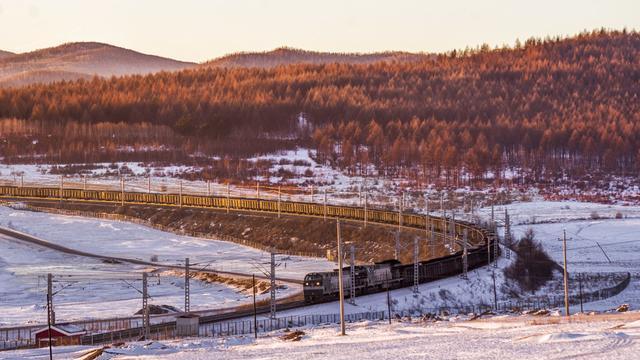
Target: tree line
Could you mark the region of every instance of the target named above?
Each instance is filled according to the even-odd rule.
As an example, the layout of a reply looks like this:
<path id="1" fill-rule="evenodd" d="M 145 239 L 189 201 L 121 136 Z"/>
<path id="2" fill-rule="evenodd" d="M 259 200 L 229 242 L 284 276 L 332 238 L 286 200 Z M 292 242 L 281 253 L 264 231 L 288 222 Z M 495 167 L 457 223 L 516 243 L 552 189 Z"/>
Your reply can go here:
<path id="1" fill-rule="evenodd" d="M 384 171 L 399 171 L 420 165 L 425 176 L 455 176 L 463 171 L 481 179 L 489 172 L 499 175 L 505 168 L 518 167 L 530 169 L 536 175 L 551 170 L 627 172 L 640 170 L 640 67 L 640 34 L 634 31 L 597 30 L 565 38 L 530 39 L 514 46 L 491 49 L 487 46 L 445 53 L 415 62 L 385 62 L 364 65 L 342 64 L 280 66 L 269 69 L 243 68 L 202 68 L 144 76 L 83 80 L 0 90 L 0 117 L 34 120 L 61 126 L 71 121 L 83 124 L 118 122 L 129 124 L 143 123 L 170 128 L 181 136 L 213 142 L 230 141 L 246 144 L 255 139 L 284 139 L 297 131 L 299 113 L 304 113 L 315 129 L 307 143 L 317 148 L 321 157 L 355 171 L 370 162 Z"/>

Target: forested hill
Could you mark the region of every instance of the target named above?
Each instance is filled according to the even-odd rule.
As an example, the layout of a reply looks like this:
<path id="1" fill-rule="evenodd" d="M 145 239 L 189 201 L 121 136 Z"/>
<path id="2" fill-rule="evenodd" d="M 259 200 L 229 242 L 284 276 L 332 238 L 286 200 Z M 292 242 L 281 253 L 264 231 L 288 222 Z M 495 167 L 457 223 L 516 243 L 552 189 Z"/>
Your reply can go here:
<path id="1" fill-rule="evenodd" d="M 329 64 L 333 63 L 350 64 L 369 64 L 379 62 L 409 62 L 427 60 L 432 56 L 428 54 L 424 54 L 401 52 L 359 53 L 340 53 L 308 51 L 284 47 L 266 52 L 248 52 L 231 54 L 203 63 L 202 67 L 225 67 L 229 68 L 240 67 L 272 68 L 277 66 L 297 64 Z"/>
<path id="2" fill-rule="evenodd" d="M 399 163 L 440 162 L 438 166 L 466 166 L 480 171 L 501 158 L 529 161 L 533 167 L 558 158 L 578 159 L 592 166 L 623 167 L 640 163 L 640 33 L 624 31 L 594 31 L 569 38 L 531 39 L 512 48 L 492 49 L 484 47 L 471 51 L 453 52 L 417 62 L 384 62 L 363 65 L 339 64 L 282 66 L 269 69 L 247 68 L 199 68 L 170 73 L 52 84 L 0 90 L 0 117 L 14 117 L 60 123 L 71 120 L 88 123 L 116 121 L 153 123 L 166 125 L 183 134 L 213 137 L 241 136 L 245 139 L 258 136 L 265 131 L 287 131 L 293 129 L 298 113 L 304 112 L 316 127 L 315 144 L 329 152 L 338 151 L 337 158 L 357 160 L 363 156 L 357 144 L 368 145 L 367 161 Z M 392 146 L 396 151 L 393 159 L 381 150 Z M 347 145 L 336 148 L 329 145 L 336 143 Z"/>

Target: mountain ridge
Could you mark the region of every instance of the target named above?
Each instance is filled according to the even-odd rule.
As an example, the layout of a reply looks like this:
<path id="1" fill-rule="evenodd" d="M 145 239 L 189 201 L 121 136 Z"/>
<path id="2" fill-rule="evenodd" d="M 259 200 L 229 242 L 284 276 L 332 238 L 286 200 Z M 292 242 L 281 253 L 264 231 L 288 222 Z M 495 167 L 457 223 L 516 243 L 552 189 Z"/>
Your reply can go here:
<path id="1" fill-rule="evenodd" d="M 154 73 L 162 71 L 175 71 L 194 66 L 197 64 L 138 52 L 133 50 L 98 42 L 74 42 L 18 54 L 11 54 L 0 56 L 0 87 L 15 86 L 22 86 L 37 83 L 46 83 L 63 80 L 73 80 L 95 76 L 95 75 L 104 77 Z"/>
<path id="2" fill-rule="evenodd" d="M 355 52 L 351 53 L 327 52 L 314 51 L 288 47 L 279 47 L 270 51 L 256 52 L 239 52 L 226 55 L 205 62 L 200 66 L 205 67 L 221 67 L 225 68 L 244 67 L 269 68 L 285 65 L 298 64 L 327 64 L 331 63 L 352 64 L 367 64 L 379 62 L 407 62 L 424 60 L 434 56 L 427 53 L 416 53 L 397 51 L 391 51 L 367 53 L 361 53 Z"/>

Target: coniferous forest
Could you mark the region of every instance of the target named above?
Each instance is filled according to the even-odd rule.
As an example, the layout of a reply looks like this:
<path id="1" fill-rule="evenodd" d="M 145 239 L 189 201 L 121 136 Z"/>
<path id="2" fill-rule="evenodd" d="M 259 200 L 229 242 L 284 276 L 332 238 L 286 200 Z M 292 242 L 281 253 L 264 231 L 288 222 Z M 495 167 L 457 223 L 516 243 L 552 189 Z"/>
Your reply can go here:
<path id="1" fill-rule="evenodd" d="M 492 172 L 498 180 L 506 168 L 524 168 L 535 178 L 566 172 L 576 175 L 603 172 L 628 175 L 640 172 L 640 36 L 639 32 L 598 30 L 564 38 L 529 39 L 512 47 L 457 50 L 412 61 L 359 64 L 289 65 L 270 68 L 216 68 L 202 66 L 177 72 L 164 72 L 151 75 L 104 78 L 0 89 L 0 149 L 8 162 L 39 154 L 38 159 L 72 162 L 115 160 L 127 150 L 127 160 L 176 160 L 188 153 L 216 154 L 237 157 L 299 145 L 316 149 L 319 158 L 353 172 L 363 171 L 363 164 L 371 164 L 384 173 L 418 172 L 423 179 L 452 178 L 463 172 L 480 181 Z M 311 124 L 301 128 L 300 118 Z"/>

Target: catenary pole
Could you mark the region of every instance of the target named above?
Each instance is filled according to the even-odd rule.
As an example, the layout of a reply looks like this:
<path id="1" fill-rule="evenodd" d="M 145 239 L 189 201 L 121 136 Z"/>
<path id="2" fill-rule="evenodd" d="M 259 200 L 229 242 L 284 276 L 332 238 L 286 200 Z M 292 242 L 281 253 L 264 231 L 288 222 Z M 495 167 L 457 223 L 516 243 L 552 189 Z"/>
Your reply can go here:
<path id="1" fill-rule="evenodd" d="M 340 327 L 341 335 L 345 335 L 344 308 L 344 290 L 343 267 L 343 262 L 342 247 L 340 222 L 339 218 L 336 222 L 337 240 L 338 271 L 339 293 L 340 320 Z"/>
<path id="2" fill-rule="evenodd" d="M 565 311 L 565 316 L 569 317 L 569 309 L 568 286 L 568 282 L 567 261 L 567 257 L 566 234 L 566 230 L 563 230 L 563 249 L 564 269 L 563 273 L 564 277 L 564 289 Z"/>

